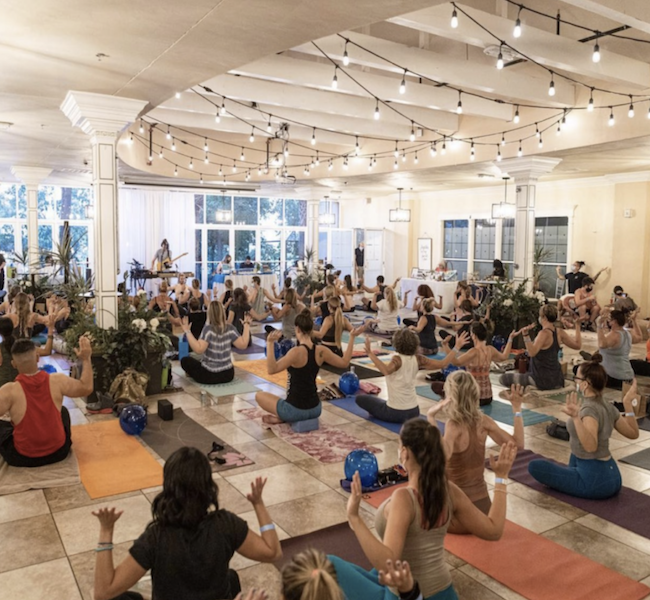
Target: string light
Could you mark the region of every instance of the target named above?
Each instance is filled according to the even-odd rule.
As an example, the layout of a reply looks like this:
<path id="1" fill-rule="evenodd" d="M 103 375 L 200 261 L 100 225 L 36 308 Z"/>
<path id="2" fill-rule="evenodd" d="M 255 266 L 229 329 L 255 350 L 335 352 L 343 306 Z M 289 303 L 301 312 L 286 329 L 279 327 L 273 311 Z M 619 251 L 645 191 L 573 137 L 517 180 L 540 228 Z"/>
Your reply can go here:
<path id="1" fill-rule="evenodd" d="M 206 136 L 204 143 L 204 148 L 203 148 L 205 152 L 208 152 L 209 150 L 208 141 Z"/>
<path id="2" fill-rule="evenodd" d="M 463 111 L 461 96 L 461 92 L 459 90 L 459 98 L 457 106 L 456 113 L 460 115 Z"/>
<path id="3" fill-rule="evenodd" d="M 443 137 L 443 143 L 441 149 L 441 154 L 444 155 L 446 154 L 446 141 Z"/>
<path id="4" fill-rule="evenodd" d="M 203 176 L 204 175 L 200 174 L 200 184 L 203 184 L 204 183 Z"/>
<path id="5" fill-rule="evenodd" d="M 348 66 L 350 61 L 349 58 L 349 56 L 347 50 L 348 42 L 346 41 L 344 49 L 343 57 L 342 61 L 344 66 Z"/>
<path id="6" fill-rule="evenodd" d="M 454 7 L 452 14 L 450 25 L 454 29 L 458 27 L 458 18 L 456 8 Z"/>
<path id="7" fill-rule="evenodd" d="M 647 118 L 650 119 L 650 107 L 647 115 Z"/>
<path id="8" fill-rule="evenodd" d="M 246 172 L 245 181 L 250 181 L 250 171 L 248 171 Z"/>
<path id="9" fill-rule="evenodd" d="M 344 159 L 343 164 L 343 168 L 344 170 L 348 170 L 348 160 L 347 155 Z"/>
<path id="10" fill-rule="evenodd" d="M 315 168 L 315 161 L 313 157 L 312 158 L 311 162 L 310 164 L 312 169 Z"/>
<path id="11" fill-rule="evenodd" d="M 254 126 L 251 131 L 251 133 L 249 137 L 249 141 L 250 143 L 254 143 L 255 139 L 254 130 Z"/>
<path id="12" fill-rule="evenodd" d="M 319 153 L 320 152 L 316 151 L 315 165 L 318 166 L 320 165 L 319 154 Z"/>
<path id="13" fill-rule="evenodd" d="M 175 98 L 178 99 L 180 99 L 181 95 L 181 94 L 182 93 L 177 91 L 175 94 Z"/>
<path id="14" fill-rule="evenodd" d="M 175 138 L 172 138 L 171 150 L 174 151 L 176 151 L 176 147 Z"/>
<path id="15" fill-rule="evenodd" d="M 523 155 L 523 152 L 521 143 L 521 139 L 519 142 L 519 146 L 517 154 L 517 155 L 520 159 Z"/>
<path id="16" fill-rule="evenodd" d="M 242 146 L 240 157 L 240 161 L 244 161 L 245 159 L 244 149 Z"/>
<path id="17" fill-rule="evenodd" d="M 163 159 L 164 157 L 163 151 L 163 147 L 161 146 L 160 148 L 159 155 L 158 155 L 160 159 Z"/>
<path id="18" fill-rule="evenodd" d="M 175 164 L 174 172 L 174 176 L 178 176 L 178 169 L 176 165 Z"/>
<path id="19" fill-rule="evenodd" d="M 260 167 L 259 166 L 257 172 L 258 176 L 261 176 L 262 174 L 262 168 Z"/>
<path id="20" fill-rule="evenodd" d="M 518 14 L 513 31 L 513 37 L 516 38 L 520 38 L 522 33 L 521 22 L 519 15 Z M 521 8 L 520 6 L 520 11 L 518 12 L 521 12 Z"/>
<path id="21" fill-rule="evenodd" d="M 616 123 L 615 122 L 613 111 L 613 107 L 610 106 L 610 113 L 608 121 L 608 125 L 611 126 L 612 126 Z"/>
<path id="22" fill-rule="evenodd" d="M 221 119 L 219 113 L 220 112 L 216 112 L 215 117 L 215 121 L 218 125 L 221 121 Z"/>
<path id="23" fill-rule="evenodd" d="M 413 142 L 415 141 L 415 136 L 414 123 L 412 120 L 411 123 L 412 126 L 409 138 L 410 141 Z"/>
<path id="24" fill-rule="evenodd" d="M 590 93 L 590 98 L 587 107 L 587 111 L 589 112 L 593 112 L 594 108 L 593 89 L 594 88 L 591 88 Z"/>
<path id="25" fill-rule="evenodd" d="M 304 170 L 304 175 L 309 176 L 310 174 L 310 169 L 306 167 Z"/>
<path id="26" fill-rule="evenodd" d="M 406 153 L 407 152 L 403 151 L 402 156 L 402 162 L 406 162 Z"/>
<path id="27" fill-rule="evenodd" d="M 558 122 L 557 130 L 556 131 L 556 135 L 558 135 L 558 137 L 561 133 L 561 123 Z"/>
<path id="28" fill-rule="evenodd" d="M 513 120 L 513 121 L 515 124 L 519 124 L 520 120 L 519 107 L 517 104 L 515 114 Z"/>
<path id="29" fill-rule="evenodd" d="M 628 116 L 629 118 L 633 118 L 635 114 L 633 100 L 632 101 L 632 96 L 630 96 L 630 104 L 628 112 Z"/>
<path id="30" fill-rule="evenodd" d="M 218 175 L 221 176 L 223 176 L 223 171 L 222 166 L 220 163 L 219 168 Z"/>
<path id="31" fill-rule="evenodd" d="M 333 168 L 333 163 L 331 159 L 330 158 L 328 165 L 328 171 L 331 171 Z"/>
<path id="32" fill-rule="evenodd" d="M 505 146 L 506 145 L 505 134 L 502 134 L 501 145 L 501 146 Z"/>
<path id="33" fill-rule="evenodd" d="M 142 119 L 140 121 L 139 129 L 139 133 L 142 134 L 144 133 L 144 127 Z"/>
<path id="34" fill-rule="evenodd" d="M 288 142 L 284 147 L 283 153 L 285 158 L 288 158 L 289 154 L 289 149 Z"/>
<path id="35" fill-rule="evenodd" d="M 209 164 L 209 159 L 208 154 L 206 154 L 204 160 L 204 162 L 206 165 Z"/>
<path id="36" fill-rule="evenodd" d="M 149 164 L 151 164 L 153 160 L 153 155 L 151 151 L 150 151 L 148 156 L 148 160 Z"/>
<path id="37" fill-rule="evenodd" d="M 500 147 L 501 146 L 497 145 L 497 154 L 496 159 L 499 163 L 502 159 L 502 157 Z"/>
<path id="38" fill-rule="evenodd" d="M 541 149 L 543 146 L 543 141 L 541 133 L 539 137 L 538 147 Z"/>
<path id="39" fill-rule="evenodd" d="M 548 95 L 552 97 L 555 96 L 555 91 L 556 93 L 554 79 L 554 75 L 551 71 L 551 80 L 550 82 L 548 91 Z"/>
<path id="40" fill-rule="evenodd" d="M 233 158 L 232 172 L 235 173 L 237 172 L 237 167 L 236 162 Z"/>
<path id="41" fill-rule="evenodd" d="M 538 139 L 541 135 L 538 127 L 538 124 L 536 121 L 535 126 L 535 130 L 536 128 L 535 135 Z"/>
<path id="42" fill-rule="evenodd" d="M 403 95 L 404 93 L 405 95 L 406 88 L 406 84 L 405 79 L 407 72 L 406 68 L 405 70 L 404 68 L 404 72 L 399 88 L 399 93 Z"/>
<path id="43" fill-rule="evenodd" d="M 394 162 L 393 168 L 396 170 L 399 168 L 398 160 L 396 158 Z"/>
<path id="44" fill-rule="evenodd" d="M 221 116 L 225 116 L 227 113 L 225 105 L 225 97 L 222 101 L 222 104 L 220 108 L 220 114 Z"/>
<path id="45" fill-rule="evenodd" d="M 496 66 L 497 70 L 502 70 L 504 66 L 504 63 L 502 51 L 503 46 L 501 43 L 499 50 Z"/>
<path id="46" fill-rule="evenodd" d="M 376 166 L 377 162 L 376 154 L 374 155 L 373 156 L 373 166 Z"/>
<path id="47" fill-rule="evenodd" d="M 414 155 L 414 164 L 418 164 L 418 159 L 417 150 Z"/>
<path id="48" fill-rule="evenodd" d="M 269 118 L 267 126 L 267 132 L 270 133 L 272 132 L 272 124 L 270 115 L 269 114 Z"/>
<path id="49" fill-rule="evenodd" d="M 360 151 L 359 140 L 358 136 L 355 136 L 356 141 L 355 146 L 355 155 L 358 156 L 359 156 Z"/>
<path id="50" fill-rule="evenodd" d="M 316 138 L 315 133 L 316 129 L 314 127 L 313 130 L 311 141 L 311 145 L 315 145 L 316 143 Z"/>
<path id="51" fill-rule="evenodd" d="M 171 135 L 170 128 L 169 124 L 167 128 L 166 139 L 169 140 L 170 140 L 172 136 Z"/>
<path id="52" fill-rule="evenodd" d="M 372 158 L 370 158 L 369 161 L 368 170 L 372 170 L 373 166 Z"/>
<path id="53" fill-rule="evenodd" d="M 597 41 L 596 42 L 594 46 L 592 57 L 592 61 L 595 63 L 599 63 L 601 59 L 601 57 L 599 45 Z"/>
<path id="54" fill-rule="evenodd" d="M 338 87 L 338 81 L 337 74 L 338 66 L 335 66 L 335 68 L 333 78 L 331 84 L 332 89 L 337 89 Z"/>
<path id="55" fill-rule="evenodd" d="M 434 142 L 431 144 L 430 151 L 431 156 L 435 158 L 437 155 L 437 149 L 436 142 Z"/>
<path id="56" fill-rule="evenodd" d="M 194 168 L 193 159 L 190 159 L 189 165 L 189 169 L 193 169 Z"/>
<path id="57" fill-rule="evenodd" d="M 475 160 L 475 147 L 474 142 L 472 139 L 470 150 L 470 160 L 473 161 Z"/>
<path id="58" fill-rule="evenodd" d="M 374 118 L 375 120 L 379 120 L 380 117 L 379 102 L 377 99 L 376 106 L 374 113 Z"/>
<path id="59" fill-rule="evenodd" d="M 128 145 L 133 145 L 134 141 L 133 134 L 131 131 L 128 142 L 130 144 Z"/>
<path id="60" fill-rule="evenodd" d="M 396 140 L 395 145 L 394 156 L 397 158 L 399 155 L 398 143 Z"/>

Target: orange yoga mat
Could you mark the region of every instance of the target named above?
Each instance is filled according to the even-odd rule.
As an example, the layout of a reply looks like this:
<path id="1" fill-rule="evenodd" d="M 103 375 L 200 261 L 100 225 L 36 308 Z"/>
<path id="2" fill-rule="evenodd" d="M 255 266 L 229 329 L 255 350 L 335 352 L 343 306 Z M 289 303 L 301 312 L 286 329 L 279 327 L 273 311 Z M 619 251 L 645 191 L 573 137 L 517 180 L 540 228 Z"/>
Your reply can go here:
<path id="1" fill-rule="evenodd" d="M 502 539 L 497 542 L 489 542 L 470 536 L 446 535 L 445 549 L 529 600 L 640 600 L 650 594 L 650 588 L 522 527 L 507 521 Z"/>
<path id="2" fill-rule="evenodd" d="M 94 499 L 161 485 L 162 481 L 162 467 L 138 440 L 124 433 L 117 420 L 109 420 L 86 425 L 72 426 L 72 434 L 73 448 L 78 460 L 81 480 L 90 497 Z"/>
<path id="3" fill-rule="evenodd" d="M 236 361 L 233 363 L 236 368 L 240 368 L 259 377 L 271 382 L 283 388 L 286 388 L 287 382 L 287 372 L 285 371 L 271 375 L 268 374 L 267 369 L 267 364 L 266 359 L 261 359 L 257 360 L 248 360 Z"/>
<path id="4" fill-rule="evenodd" d="M 380 490 L 363 495 L 363 500 L 375 508 L 377 508 L 388 498 L 389 498 L 396 489 L 408 485 L 408 482 L 404 482 L 388 487 L 384 488 Z"/>

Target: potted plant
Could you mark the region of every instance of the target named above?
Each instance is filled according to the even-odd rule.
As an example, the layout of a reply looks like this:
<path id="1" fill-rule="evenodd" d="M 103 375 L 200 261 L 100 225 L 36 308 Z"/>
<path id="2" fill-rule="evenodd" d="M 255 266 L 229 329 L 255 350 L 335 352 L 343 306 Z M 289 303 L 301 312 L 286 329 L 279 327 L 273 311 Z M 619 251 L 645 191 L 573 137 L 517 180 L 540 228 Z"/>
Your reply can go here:
<path id="1" fill-rule="evenodd" d="M 300 270 L 295 279 L 295 286 L 301 295 L 306 290 L 309 297 L 315 292 L 320 290 L 325 287 L 325 271 L 319 266 L 315 260 L 315 252 L 310 248 L 306 248 L 304 258 L 304 269 Z"/>

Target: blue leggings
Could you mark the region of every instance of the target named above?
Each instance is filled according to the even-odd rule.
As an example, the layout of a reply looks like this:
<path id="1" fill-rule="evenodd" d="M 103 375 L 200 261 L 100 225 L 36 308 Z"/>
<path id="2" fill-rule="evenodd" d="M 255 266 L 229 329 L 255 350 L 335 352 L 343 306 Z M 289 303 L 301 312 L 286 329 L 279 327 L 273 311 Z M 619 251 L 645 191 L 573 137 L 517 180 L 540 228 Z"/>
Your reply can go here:
<path id="1" fill-rule="evenodd" d="M 616 495 L 622 487 L 622 479 L 615 460 L 611 457 L 607 462 L 595 459 L 581 459 L 571 454 L 568 466 L 558 465 L 549 461 L 540 459 L 532 460 L 528 466 L 529 473 L 539 482 L 551 488 L 573 496 L 591 499 L 605 499 Z"/>
<path id="2" fill-rule="evenodd" d="M 395 600 L 399 598 L 386 587 L 379 583 L 377 570 L 367 571 L 354 564 L 332 555 L 328 555 L 328 559 L 332 562 L 336 572 L 339 585 L 348 600 Z M 425 600 L 458 600 L 458 595 L 451 584 L 449 587 L 431 596 L 425 598 Z"/>

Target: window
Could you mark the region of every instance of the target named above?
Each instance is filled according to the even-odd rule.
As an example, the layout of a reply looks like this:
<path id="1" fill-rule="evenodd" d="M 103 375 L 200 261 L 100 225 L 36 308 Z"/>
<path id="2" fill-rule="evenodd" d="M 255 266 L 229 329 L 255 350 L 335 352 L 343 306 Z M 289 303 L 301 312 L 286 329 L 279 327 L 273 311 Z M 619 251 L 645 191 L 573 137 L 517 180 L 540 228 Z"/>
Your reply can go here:
<path id="1" fill-rule="evenodd" d="M 73 225 L 69 227 L 70 242 L 72 250 L 72 258 L 76 265 L 81 268 L 86 268 L 86 266 L 89 262 L 89 248 L 88 244 L 89 236 L 89 230 L 88 226 L 81 226 Z M 59 226 L 59 238 L 62 242 L 64 231 L 64 226 Z"/>
<path id="2" fill-rule="evenodd" d="M 444 223 L 444 249 L 443 253 L 449 268 L 458 272 L 458 279 L 465 279 L 467 275 L 468 239 L 469 220 L 446 220 Z"/>
<path id="3" fill-rule="evenodd" d="M 283 201 L 280 199 L 260 198 L 260 213 L 259 224 L 268 227 L 280 227 L 283 223 Z"/>
<path id="4" fill-rule="evenodd" d="M 210 224 L 220 224 L 220 225 L 232 223 L 232 196 L 219 196 L 209 195 L 205 197 L 206 203 L 206 222 Z M 230 220 L 223 220 L 228 210 L 230 213 Z M 220 220 L 217 220 L 217 211 L 220 211 Z"/>
<path id="5" fill-rule="evenodd" d="M 280 273 L 282 234 L 281 230 L 261 230 L 260 253 L 261 260 L 264 266 L 268 266 L 274 273 Z"/>
<path id="6" fill-rule="evenodd" d="M 502 237 L 501 260 L 505 262 L 513 263 L 514 259 L 514 242 L 515 220 L 511 218 L 502 220 Z"/>
<path id="7" fill-rule="evenodd" d="M 201 286 L 203 282 L 202 271 L 202 266 L 203 262 L 202 259 L 203 255 L 202 248 L 202 230 L 198 228 L 195 232 L 195 278 L 199 279 Z M 197 197 L 195 195 L 195 207 Z M 202 195 L 200 199 L 203 199 Z"/>
<path id="8" fill-rule="evenodd" d="M 555 297 L 556 276 L 556 266 L 565 267 L 567 260 L 568 238 L 568 217 L 537 217 L 535 221 L 535 262 L 539 263 L 540 275 L 540 288 L 548 297 Z"/>
<path id="9" fill-rule="evenodd" d="M 334 215 L 334 223 L 320 223 L 320 227 L 339 227 L 339 214 L 340 210 L 338 201 L 320 201 L 319 206 L 319 215 L 332 214 Z"/>
<path id="10" fill-rule="evenodd" d="M 194 196 L 195 218 L 195 223 L 199 224 L 203 224 L 205 221 L 205 206 L 204 208 L 205 200 L 205 196 L 201 194 L 197 194 Z"/>
<path id="11" fill-rule="evenodd" d="M 295 265 L 296 261 L 303 260 L 305 253 L 305 231 L 293 231 L 287 235 L 285 248 L 286 254 L 286 260 L 287 268 L 291 268 Z"/>
<path id="12" fill-rule="evenodd" d="M 17 186 L 13 185 L 2 185 L 0 188 L 0 218 L 5 219 L 11 219 L 16 217 L 17 206 L 16 201 L 17 196 L 16 189 Z"/>
<path id="13" fill-rule="evenodd" d="M 207 258 L 208 286 L 212 287 L 213 280 L 216 273 L 217 265 L 226 255 L 230 253 L 230 234 L 229 230 L 217 229 L 207 230 Z"/>
<path id="14" fill-rule="evenodd" d="M 285 226 L 292 226 L 305 227 L 307 223 L 307 202 L 303 200 L 297 200 L 287 199 L 285 202 Z"/>
<path id="15" fill-rule="evenodd" d="M 323 261 L 323 265 L 327 262 L 328 248 L 328 241 L 329 237 L 327 231 L 319 231 L 318 253 L 318 257 L 319 261 Z"/>
<path id="16" fill-rule="evenodd" d="M 10 224 L 5 224 L 0 226 L 0 252 L 4 255 L 6 260 L 8 254 L 14 253 L 15 249 L 14 226 Z"/>
<path id="17" fill-rule="evenodd" d="M 493 261 L 495 257 L 495 244 L 496 222 L 490 219 L 478 219 L 474 221 L 475 244 L 474 249 L 474 271 L 480 280 L 482 280 L 491 274 L 493 270 Z"/>
<path id="18" fill-rule="evenodd" d="M 237 225 L 257 225 L 258 221 L 258 198 L 242 198 L 236 197 L 234 200 L 234 223 Z"/>
<path id="19" fill-rule="evenodd" d="M 235 230 L 235 240 L 233 261 L 238 266 L 249 256 L 254 262 L 256 259 L 256 231 L 250 230 Z"/>

